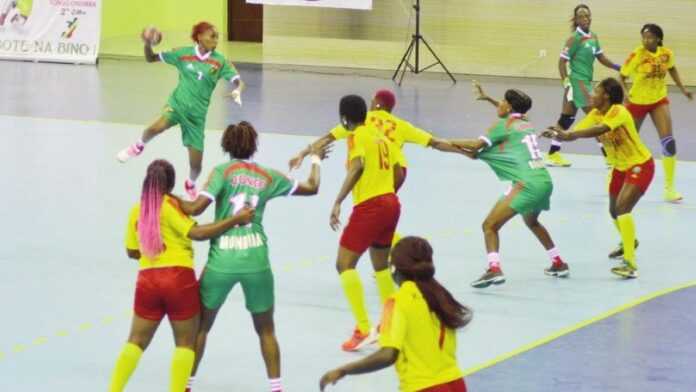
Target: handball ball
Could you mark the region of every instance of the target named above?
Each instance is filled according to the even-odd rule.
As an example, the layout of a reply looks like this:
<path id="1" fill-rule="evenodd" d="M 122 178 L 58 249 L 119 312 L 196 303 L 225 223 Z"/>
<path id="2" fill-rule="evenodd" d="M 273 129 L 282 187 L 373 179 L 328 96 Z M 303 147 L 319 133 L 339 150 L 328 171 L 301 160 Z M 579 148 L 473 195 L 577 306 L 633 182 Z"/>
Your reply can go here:
<path id="1" fill-rule="evenodd" d="M 148 42 L 152 45 L 154 46 L 160 43 L 162 39 L 162 33 L 156 28 L 152 26 L 143 30 L 141 37 L 144 41 Z"/>

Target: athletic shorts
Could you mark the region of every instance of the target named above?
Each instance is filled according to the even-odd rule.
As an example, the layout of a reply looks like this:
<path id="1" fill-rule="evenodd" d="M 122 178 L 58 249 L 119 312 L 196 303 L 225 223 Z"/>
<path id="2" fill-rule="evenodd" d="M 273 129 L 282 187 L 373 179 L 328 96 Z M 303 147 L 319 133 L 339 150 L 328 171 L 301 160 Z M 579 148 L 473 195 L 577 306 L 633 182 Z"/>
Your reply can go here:
<path id="1" fill-rule="evenodd" d="M 569 77 L 570 85 L 566 91 L 566 99 L 574 104 L 576 108 L 581 109 L 590 105 L 590 99 L 592 88 L 590 81 L 577 80 Z"/>
<path id="2" fill-rule="evenodd" d="M 340 246 L 358 254 L 363 254 L 370 246 L 386 248 L 390 246 L 396 229 L 400 214 L 400 203 L 398 197 L 392 193 L 375 197 L 367 200 L 353 207 L 352 213 L 340 239 Z"/>
<path id="3" fill-rule="evenodd" d="M 649 160 L 641 164 L 632 167 L 624 171 L 620 171 L 616 169 L 612 170 L 609 192 L 610 196 L 614 197 L 618 196 L 624 184 L 634 184 L 640 189 L 642 193 L 646 192 L 654 176 L 655 166 L 653 158 L 650 158 Z"/>
<path id="4" fill-rule="evenodd" d="M 135 293 L 134 306 L 135 314 L 142 318 L 154 321 L 160 321 L 166 314 L 170 320 L 180 321 L 189 319 L 197 315 L 200 311 L 199 286 L 193 269 L 186 267 L 164 267 L 162 268 L 153 268 L 141 270 L 138 275 Z"/>
<path id="5" fill-rule="evenodd" d="M 167 105 L 164 109 L 162 114 L 167 120 L 170 125 L 180 125 L 182 136 L 182 142 L 185 147 L 191 147 L 203 153 L 204 148 L 204 140 L 205 116 L 192 116 L 181 110 L 176 109 L 171 106 Z"/>
<path id="6" fill-rule="evenodd" d="M 463 378 L 458 379 L 448 383 L 432 386 L 421 390 L 418 392 L 467 392 L 466 385 Z"/>
<path id="7" fill-rule="evenodd" d="M 518 182 L 514 183 L 502 199 L 508 201 L 511 208 L 519 214 L 524 216 L 530 214 L 539 212 L 549 210 L 550 206 L 550 199 L 553 189 L 553 184 L 549 181 L 529 182 L 528 183 Z"/>
<path id="8" fill-rule="evenodd" d="M 630 102 L 625 106 L 632 115 L 634 119 L 641 119 L 658 107 L 662 105 L 668 105 L 670 102 L 667 96 L 654 103 L 650 104 L 635 104 Z"/>
<path id="9" fill-rule="evenodd" d="M 223 305 L 228 295 L 238 282 L 240 283 L 244 294 L 246 309 L 253 314 L 263 313 L 271 309 L 274 304 L 274 278 L 271 269 L 267 269 L 259 272 L 249 273 L 234 273 L 220 272 L 206 268 L 203 273 L 201 278 L 200 285 L 201 298 L 203 305 L 206 309 L 218 309 Z"/>

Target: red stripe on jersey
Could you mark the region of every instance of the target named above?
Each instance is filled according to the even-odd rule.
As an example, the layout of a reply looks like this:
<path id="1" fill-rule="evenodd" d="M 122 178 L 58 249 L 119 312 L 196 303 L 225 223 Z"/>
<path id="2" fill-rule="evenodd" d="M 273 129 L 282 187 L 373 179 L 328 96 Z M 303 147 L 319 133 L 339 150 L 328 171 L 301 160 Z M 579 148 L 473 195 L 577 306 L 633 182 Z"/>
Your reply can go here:
<path id="1" fill-rule="evenodd" d="M 196 56 L 187 55 L 185 56 L 180 56 L 179 59 L 180 61 L 199 62 L 203 62 L 212 65 L 216 68 L 221 68 L 221 63 L 213 59 L 210 59 L 202 60 Z"/>
<path id="2" fill-rule="evenodd" d="M 243 169 L 248 170 L 261 175 L 267 180 L 269 184 L 273 181 L 272 177 L 261 168 L 251 163 L 243 162 L 239 162 L 232 165 L 226 169 L 224 173 L 224 177 L 227 177 L 231 173 L 238 169 Z"/>

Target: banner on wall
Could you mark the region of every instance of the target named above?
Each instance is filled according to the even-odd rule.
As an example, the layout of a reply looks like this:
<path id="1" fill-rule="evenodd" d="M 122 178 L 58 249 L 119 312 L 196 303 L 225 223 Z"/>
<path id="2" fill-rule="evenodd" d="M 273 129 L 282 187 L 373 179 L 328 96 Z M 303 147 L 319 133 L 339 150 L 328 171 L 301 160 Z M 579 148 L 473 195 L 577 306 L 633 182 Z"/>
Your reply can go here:
<path id="1" fill-rule="evenodd" d="M 342 8 L 368 10 L 372 8 L 372 0 L 246 0 L 247 3 L 257 4 L 272 5 L 304 6 Z"/>
<path id="2" fill-rule="evenodd" d="M 96 64 L 99 47 L 101 20 L 101 0 L 0 0 L 0 58 L 5 59 Z"/>

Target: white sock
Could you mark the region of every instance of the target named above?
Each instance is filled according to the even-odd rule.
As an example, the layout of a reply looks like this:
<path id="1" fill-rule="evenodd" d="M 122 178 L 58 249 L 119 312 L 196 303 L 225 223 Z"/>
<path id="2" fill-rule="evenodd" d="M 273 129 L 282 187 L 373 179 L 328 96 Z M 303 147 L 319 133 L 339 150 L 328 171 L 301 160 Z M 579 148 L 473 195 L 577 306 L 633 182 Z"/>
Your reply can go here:
<path id="1" fill-rule="evenodd" d="M 280 378 L 277 378 L 273 379 L 269 379 L 270 386 L 271 388 L 271 392 L 282 392 L 282 379 Z"/>
<path id="2" fill-rule="evenodd" d="M 554 247 L 546 251 L 551 261 L 553 262 L 557 259 L 555 258 L 560 258 L 560 253 L 556 247 Z"/>
<path id="3" fill-rule="evenodd" d="M 556 140 L 553 140 L 552 138 L 551 142 L 550 142 L 552 146 L 556 146 L 560 147 L 562 144 L 562 143 Z"/>
<path id="4" fill-rule="evenodd" d="M 489 268 L 500 268 L 500 257 L 498 252 L 490 252 L 492 253 L 488 253 L 487 258 L 489 266 Z"/>

